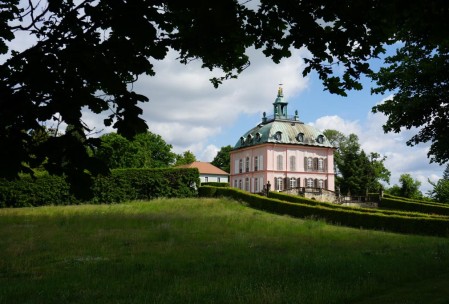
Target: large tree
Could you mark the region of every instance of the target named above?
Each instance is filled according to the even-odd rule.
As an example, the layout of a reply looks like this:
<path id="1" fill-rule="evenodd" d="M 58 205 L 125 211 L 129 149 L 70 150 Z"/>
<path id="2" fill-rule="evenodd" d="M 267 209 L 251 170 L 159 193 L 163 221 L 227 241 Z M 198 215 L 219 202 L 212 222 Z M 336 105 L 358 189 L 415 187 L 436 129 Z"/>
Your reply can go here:
<path id="1" fill-rule="evenodd" d="M 390 188 L 386 190 L 386 192 L 392 195 L 408 198 L 415 199 L 421 199 L 424 197 L 419 189 L 420 185 L 421 187 L 421 182 L 416 179 L 413 178 L 410 174 L 406 173 L 405 174 L 401 174 L 399 180 L 400 185 L 399 186 L 395 184 Z"/>
<path id="2" fill-rule="evenodd" d="M 147 124 L 138 116 L 142 113 L 138 103 L 147 101 L 148 97 L 135 92 L 132 85 L 142 74 L 154 75 L 153 61 L 165 58 L 169 49 L 177 51 L 181 62 L 186 63 L 194 59 L 201 59 L 204 69 L 222 68 L 224 77 L 211 80 L 216 87 L 225 78 L 234 77 L 250 64 L 244 51 L 253 44 L 276 62 L 291 55 L 291 48 L 306 48 L 310 54 L 305 60 L 304 76 L 315 69 L 329 92 L 344 95 L 348 89 L 361 89 L 360 76 L 366 74 L 374 79 L 378 85 L 374 92 L 394 91 L 394 98 L 374 108 L 389 117 L 384 130 L 397 132 L 403 127 L 422 127 L 408 144 L 431 141 L 430 160 L 441 163 L 449 161 L 448 103 L 446 99 L 448 95 L 449 5 L 446 1 L 436 0 L 407 3 L 397 0 L 388 1 L 320 0 L 298 1 L 261 0 L 257 8 L 247 1 L 228 0 L 216 1 L 197 0 L 191 1 L 136 0 L 27 1 L 9 0 L 0 2 L 0 53 L 6 56 L 0 67 L 0 175 L 12 178 L 17 177 L 19 172 L 31 172 L 33 167 L 45 162 L 47 170 L 54 173 L 63 173 L 85 180 L 86 174 L 106 171 L 88 152 L 88 147 L 99 147 L 100 141 L 89 136 L 91 127 L 82 122 L 82 109 L 86 107 L 95 113 L 110 111 L 104 123 L 128 138 L 146 130 Z M 38 145 L 32 144 L 32 132 L 42 128 L 42 123 L 52 119 L 66 123 L 72 127 L 62 136 L 52 137 Z M 398 55 L 386 59 L 386 68 L 373 74 L 368 61 L 383 54 L 385 46 L 400 42 Z M 8 41 L 13 41 L 26 33 L 34 37 L 36 42 L 28 49 L 9 49 Z"/>
<path id="3" fill-rule="evenodd" d="M 211 164 L 221 169 L 226 172 L 230 173 L 230 152 L 233 148 L 229 145 L 225 146 L 223 146 L 218 152 L 217 154 L 212 161 Z"/>
<path id="4" fill-rule="evenodd" d="M 391 174 L 384 164 L 386 157 L 381 157 L 380 154 L 373 152 L 367 155 L 365 151 L 361 149 L 357 135 L 353 134 L 346 136 L 341 132 L 327 128 L 323 133 L 328 139 L 337 149 L 334 154 L 334 158 L 336 175 L 336 184 L 340 189 L 341 193 L 355 195 L 364 195 L 368 192 L 377 192 L 382 186 L 381 181 L 388 183 Z"/>
<path id="5" fill-rule="evenodd" d="M 101 144 L 99 148 L 95 149 L 95 156 L 107 164 L 109 168 L 156 168 L 167 167 L 175 163 L 176 155 L 172 150 L 172 146 L 166 143 L 160 135 L 148 131 L 137 135 L 131 141 L 122 136 L 116 133 L 112 133 L 106 134 L 101 137 Z"/>

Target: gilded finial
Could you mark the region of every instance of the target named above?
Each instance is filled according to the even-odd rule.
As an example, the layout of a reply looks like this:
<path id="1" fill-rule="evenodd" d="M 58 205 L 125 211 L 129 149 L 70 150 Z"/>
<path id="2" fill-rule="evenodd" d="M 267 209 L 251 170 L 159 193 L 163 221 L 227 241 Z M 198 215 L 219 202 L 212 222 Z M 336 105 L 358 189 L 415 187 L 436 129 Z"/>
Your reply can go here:
<path id="1" fill-rule="evenodd" d="M 283 92 L 282 85 L 284 84 L 279 84 L 278 95 L 278 97 L 282 97 L 283 96 Z"/>

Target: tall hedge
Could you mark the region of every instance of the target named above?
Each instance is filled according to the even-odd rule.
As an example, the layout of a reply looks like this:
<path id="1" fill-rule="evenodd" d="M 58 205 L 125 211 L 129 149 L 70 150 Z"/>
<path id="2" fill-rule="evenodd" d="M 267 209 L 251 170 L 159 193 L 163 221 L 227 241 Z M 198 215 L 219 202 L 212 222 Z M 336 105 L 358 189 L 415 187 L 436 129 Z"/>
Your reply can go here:
<path id="1" fill-rule="evenodd" d="M 381 230 L 404 233 L 445 236 L 449 236 L 449 219 L 445 218 L 429 217 L 413 217 L 372 213 L 366 213 L 354 210 L 334 209 L 322 206 L 314 206 L 303 204 L 286 202 L 278 199 L 270 198 L 252 194 L 233 188 L 221 188 L 207 189 L 213 187 L 202 187 L 198 190 L 200 196 L 229 197 L 239 201 L 243 201 L 251 207 L 279 214 L 283 214 L 295 217 L 304 218 L 312 217 L 323 219 L 330 223 L 351 227 Z"/>
<path id="2" fill-rule="evenodd" d="M 32 206 L 55 205 L 73 204 L 77 203 L 76 199 L 70 193 L 69 186 L 61 176 L 40 175 L 35 180 L 28 176 L 24 176 L 20 180 L 14 181 L 8 181 L 0 178 L 0 207 L 25 207 Z"/>
<path id="3" fill-rule="evenodd" d="M 163 169 L 122 169 L 112 170 L 111 175 L 95 177 L 92 190 L 94 195 L 91 200 L 85 201 L 88 203 L 111 203 L 129 200 L 153 199 L 159 197 L 191 197 L 197 195 L 196 186 L 200 183 L 198 170 L 195 168 L 167 168 Z M 63 177 L 41 174 L 35 179 L 28 177 L 23 177 L 19 180 L 15 181 L 8 181 L 0 178 L 0 207 L 19 207 L 32 206 L 76 204 L 81 202 L 76 200 L 69 192 L 69 186 Z"/>
<path id="4" fill-rule="evenodd" d="M 345 210 L 351 210 L 366 213 L 373 213 L 391 215 L 399 215 L 411 217 L 429 217 L 436 216 L 432 214 L 422 213 L 412 211 L 407 211 L 383 209 L 371 208 L 351 207 L 338 205 L 333 203 L 319 201 L 306 198 L 301 196 L 295 195 L 291 195 L 282 193 L 274 192 L 270 192 L 270 197 L 289 202 L 294 203 L 304 204 L 314 206 L 322 206 L 327 208 Z M 444 215 L 436 215 L 439 216 L 446 216 Z"/>
<path id="5" fill-rule="evenodd" d="M 441 204 L 420 203 L 412 201 L 399 198 L 383 197 L 379 204 L 379 208 L 386 209 L 398 210 L 419 212 L 423 213 L 444 215 L 449 216 L 449 206 Z"/>

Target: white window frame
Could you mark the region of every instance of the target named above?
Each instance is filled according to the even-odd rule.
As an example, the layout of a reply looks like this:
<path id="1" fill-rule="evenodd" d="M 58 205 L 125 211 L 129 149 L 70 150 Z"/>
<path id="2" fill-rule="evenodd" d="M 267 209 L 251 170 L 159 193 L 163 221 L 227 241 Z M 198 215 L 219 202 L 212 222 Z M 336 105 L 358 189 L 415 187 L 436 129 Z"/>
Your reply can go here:
<path id="1" fill-rule="evenodd" d="M 292 172 L 296 171 L 296 157 L 292 155 L 291 157 L 290 155 L 290 171 L 292 171 Z"/>
<path id="2" fill-rule="evenodd" d="M 297 179 L 293 177 L 292 176 L 289 180 L 290 189 L 298 187 L 297 186 Z"/>
<path id="3" fill-rule="evenodd" d="M 277 170 L 279 171 L 283 171 L 283 155 L 277 155 Z"/>

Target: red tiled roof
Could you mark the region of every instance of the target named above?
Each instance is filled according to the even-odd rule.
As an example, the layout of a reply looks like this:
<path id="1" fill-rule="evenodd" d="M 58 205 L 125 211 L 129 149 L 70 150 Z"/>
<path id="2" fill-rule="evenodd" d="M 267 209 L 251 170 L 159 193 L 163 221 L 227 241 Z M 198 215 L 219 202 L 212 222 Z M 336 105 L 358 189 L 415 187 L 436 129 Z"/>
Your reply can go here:
<path id="1" fill-rule="evenodd" d="M 224 175 L 228 175 L 230 174 L 226 172 L 207 162 L 202 162 L 196 161 L 194 162 L 189 164 L 183 165 L 178 166 L 178 167 L 183 168 L 198 168 L 200 174 L 209 174 Z"/>

